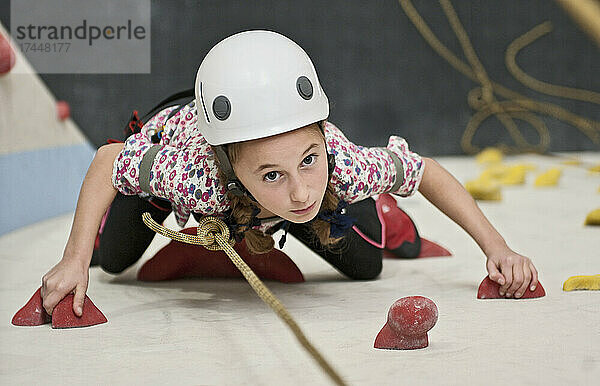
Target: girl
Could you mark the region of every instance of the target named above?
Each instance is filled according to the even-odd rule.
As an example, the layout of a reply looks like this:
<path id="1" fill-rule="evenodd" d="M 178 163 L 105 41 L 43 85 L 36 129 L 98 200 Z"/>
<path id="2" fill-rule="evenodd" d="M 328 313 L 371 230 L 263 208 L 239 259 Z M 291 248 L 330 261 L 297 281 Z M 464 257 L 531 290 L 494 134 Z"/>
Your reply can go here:
<path id="1" fill-rule="evenodd" d="M 303 49 L 284 36 L 269 31 L 247 31 L 229 37 L 212 48 L 201 64 L 196 77 L 195 102 L 163 110 L 123 143 L 108 144 L 99 148 L 82 185 L 71 232 L 61 261 L 43 277 L 41 293 L 44 307 L 49 314 L 65 295 L 74 291 L 73 311 L 80 316 L 88 284 L 88 272 L 92 258 L 108 272 L 118 273 L 139 259 L 155 234 L 142 224 L 141 214 L 149 210 L 156 221 L 162 222 L 173 208 L 178 225 L 184 226 L 190 216 L 219 215 L 229 224 L 238 240 L 243 237 L 252 253 L 265 253 L 273 248 L 272 232 L 282 227 L 307 245 L 348 277 L 355 279 L 373 279 L 380 273 L 382 252 L 373 241 L 391 236 L 382 233 L 377 210 L 371 196 L 389 192 L 406 198 L 419 190 L 426 198 L 468 232 L 487 256 L 487 268 L 490 278 L 500 284 L 500 295 L 520 298 L 528 288 L 533 291 L 537 284 L 537 272 L 531 260 L 511 250 L 459 182 L 435 161 L 411 152 L 403 138 L 392 136 L 385 148 L 367 148 L 350 143 L 336 126 L 326 121 L 329 113 L 328 99 L 322 89 L 312 62 Z M 416 256 L 415 251 L 403 250 L 403 245 L 418 244 L 418 237 L 410 242 L 386 246 L 402 256 Z M 110 207 L 98 249 L 94 251 L 94 244 L 103 216 Z M 398 229 L 401 222 L 386 224 L 388 229 Z M 361 232 L 349 230 L 353 220 Z"/>

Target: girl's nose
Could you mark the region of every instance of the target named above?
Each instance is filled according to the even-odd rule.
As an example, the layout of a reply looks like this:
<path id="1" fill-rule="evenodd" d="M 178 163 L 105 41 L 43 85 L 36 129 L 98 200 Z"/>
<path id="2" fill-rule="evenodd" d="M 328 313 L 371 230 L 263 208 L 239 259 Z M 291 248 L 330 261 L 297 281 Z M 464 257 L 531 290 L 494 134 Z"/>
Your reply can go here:
<path id="1" fill-rule="evenodd" d="M 290 197 L 292 201 L 305 203 L 304 202 L 308 201 L 309 197 L 309 190 L 306 182 L 299 176 L 297 176 L 293 178 L 292 177 L 290 189 Z"/>

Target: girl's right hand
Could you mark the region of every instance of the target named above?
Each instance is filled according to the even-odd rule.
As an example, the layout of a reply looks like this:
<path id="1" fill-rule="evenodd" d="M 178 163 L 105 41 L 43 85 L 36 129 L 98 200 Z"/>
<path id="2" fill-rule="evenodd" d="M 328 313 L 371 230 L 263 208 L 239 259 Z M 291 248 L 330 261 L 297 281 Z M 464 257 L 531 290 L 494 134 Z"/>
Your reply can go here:
<path id="1" fill-rule="evenodd" d="M 81 317 L 83 312 L 83 306 L 88 285 L 89 275 L 89 265 L 77 258 L 64 258 L 48 272 L 42 278 L 41 296 L 43 301 L 43 306 L 47 313 L 51 315 L 53 310 L 58 303 L 67 295 L 74 292 L 73 311 L 77 316 Z"/>

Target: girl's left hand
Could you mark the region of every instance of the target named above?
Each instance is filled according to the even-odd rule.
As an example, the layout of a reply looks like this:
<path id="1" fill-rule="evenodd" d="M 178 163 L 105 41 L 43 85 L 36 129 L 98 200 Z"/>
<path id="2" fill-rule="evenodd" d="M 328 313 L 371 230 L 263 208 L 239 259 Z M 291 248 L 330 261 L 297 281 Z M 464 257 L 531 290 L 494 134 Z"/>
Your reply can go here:
<path id="1" fill-rule="evenodd" d="M 520 298 L 525 293 L 528 288 L 533 292 L 538 285 L 538 273 L 534 265 L 529 258 L 522 256 L 508 248 L 501 252 L 489 255 L 487 261 L 487 268 L 490 279 L 500 284 L 499 294 L 502 296 Z"/>

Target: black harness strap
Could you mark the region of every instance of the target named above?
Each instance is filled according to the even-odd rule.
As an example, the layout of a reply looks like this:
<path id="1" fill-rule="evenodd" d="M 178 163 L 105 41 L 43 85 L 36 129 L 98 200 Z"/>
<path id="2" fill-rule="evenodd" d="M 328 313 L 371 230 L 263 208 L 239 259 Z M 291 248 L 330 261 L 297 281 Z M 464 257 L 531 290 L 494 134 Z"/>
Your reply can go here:
<path id="1" fill-rule="evenodd" d="M 166 98 L 160 102 L 153 108 L 148 112 L 146 113 L 142 119 L 142 121 L 152 115 L 165 106 L 175 101 L 186 98 L 194 98 L 195 94 L 195 90 L 193 89 L 188 89 L 174 94 Z"/>
<path id="2" fill-rule="evenodd" d="M 143 127 L 147 119 L 151 117 L 160 110 L 175 101 L 186 98 L 192 98 L 191 100 L 185 103 L 181 104 L 178 108 L 171 112 L 168 118 L 169 119 L 190 102 L 194 100 L 195 94 L 195 90 L 192 88 L 171 95 L 160 102 L 150 110 L 140 119 L 138 115 L 138 111 L 134 110 L 125 128 L 125 134 L 128 136 L 136 132 L 136 127 L 140 129 Z"/>

